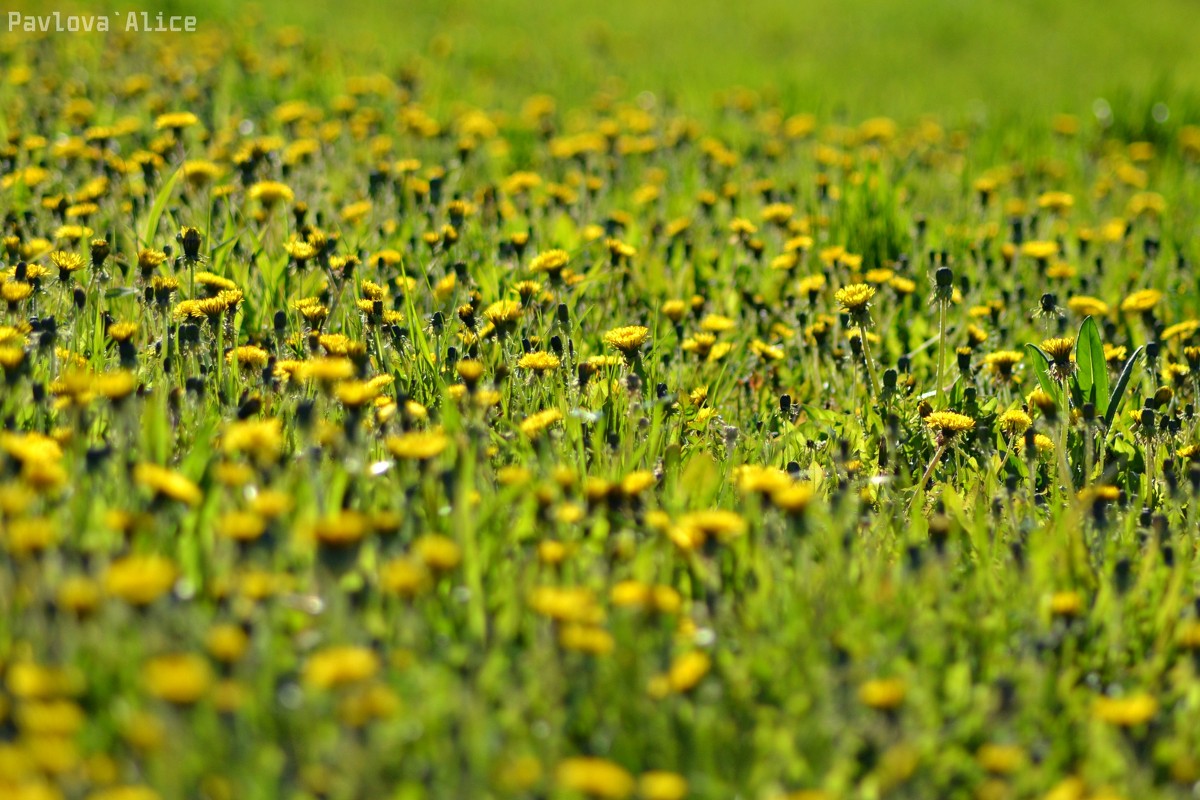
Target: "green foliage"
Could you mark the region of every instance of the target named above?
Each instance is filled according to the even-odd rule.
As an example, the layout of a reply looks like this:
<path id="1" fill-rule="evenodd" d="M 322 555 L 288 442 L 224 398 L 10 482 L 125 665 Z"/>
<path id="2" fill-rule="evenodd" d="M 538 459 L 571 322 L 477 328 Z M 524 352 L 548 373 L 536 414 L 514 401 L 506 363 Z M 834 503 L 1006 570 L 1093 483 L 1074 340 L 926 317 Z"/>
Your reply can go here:
<path id="1" fill-rule="evenodd" d="M 1197 57 L 1182 0 L 1154 0 L 1123 8 L 1073 3 L 844 2 L 548 3 L 269 3 L 260 14 L 217 0 L 193 37 L 0 36 L 0 291 L 0 797 L 88 800 L 434 798 L 1158 798 L 1193 792 L 1200 744 L 1197 511 L 1200 291 L 1192 274 L 1200 207 Z M 198 251 L 183 248 L 182 227 L 199 231 Z"/>

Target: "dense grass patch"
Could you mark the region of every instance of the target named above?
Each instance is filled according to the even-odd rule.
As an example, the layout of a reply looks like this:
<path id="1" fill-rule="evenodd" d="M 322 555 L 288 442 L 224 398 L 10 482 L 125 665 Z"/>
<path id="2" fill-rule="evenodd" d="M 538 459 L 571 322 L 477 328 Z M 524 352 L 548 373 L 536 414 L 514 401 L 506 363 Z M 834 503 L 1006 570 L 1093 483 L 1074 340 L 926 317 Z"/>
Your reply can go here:
<path id="1" fill-rule="evenodd" d="M 1200 781 L 1200 569 L 1196 545 L 1200 348 L 1195 231 L 1200 144 L 1192 61 L 1166 2 L 1098 14 L 1079 6 L 932 4 L 924 20 L 888 6 L 805 15 L 771 2 L 741 17 L 712 4 L 534 8 L 509 0 L 485 7 L 433 6 L 329 16 L 304 3 L 256 13 L 215 5 L 195 36 L 0 37 L 0 370 L 0 794 L 25 798 L 694 797 L 1177 797 Z"/>

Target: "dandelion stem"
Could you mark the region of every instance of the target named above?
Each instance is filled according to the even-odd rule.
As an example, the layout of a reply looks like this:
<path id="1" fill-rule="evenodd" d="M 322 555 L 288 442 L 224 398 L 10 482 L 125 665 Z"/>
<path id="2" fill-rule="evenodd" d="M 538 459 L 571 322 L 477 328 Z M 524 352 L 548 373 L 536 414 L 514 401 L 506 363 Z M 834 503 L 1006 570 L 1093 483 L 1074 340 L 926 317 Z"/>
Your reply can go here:
<path id="1" fill-rule="evenodd" d="M 1092 478 L 1092 469 L 1094 458 L 1093 448 L 1094 442 L 1091 425 L 1085 422 L 1083 437 L 1084 437 L 1084 449 L 1085 467 L 1083 475 L 1083 482 L 1085 486 L 1091 482 Z"/>
<path id="2" fill-rule="evenodd" d="M 939 338 L 936 377 L 936 405 L 940 407 L 942 403 L 944 375 L 947 317 L 947 302 L 939 299 Z"/>
<path id="3" fill-rule="evenodd" d="M 866 375 L 867 376 L 871 397 L 878 397 L 877 384 L 875 378 L 873 365 L 866 331 L 864 327 L 860 326 L 859 330 Z"/>
<path id="4" fill-rule="evenodd" d="M 1061 400 L 1059 440 L 1058 445 L 1059 469 L 1062 474 L 1061 480 L 1067 488 L 1071 496 L 1074 496 L 1074 485 L 1067 453 L 1067 447 L 1070 417 L 1069 401 L 1065 384 L 1060 390 Z"/>
<path id="5" fill-rule="evenodd" d="M 926 486 L 936 466 L 946 451 L 949 445 L 948 440 L 939 445 L 923 474 L 917 488 L 914 498 L 914 505 L 913 509 L 915 514 L 916 505 L 923 494 Z"/>

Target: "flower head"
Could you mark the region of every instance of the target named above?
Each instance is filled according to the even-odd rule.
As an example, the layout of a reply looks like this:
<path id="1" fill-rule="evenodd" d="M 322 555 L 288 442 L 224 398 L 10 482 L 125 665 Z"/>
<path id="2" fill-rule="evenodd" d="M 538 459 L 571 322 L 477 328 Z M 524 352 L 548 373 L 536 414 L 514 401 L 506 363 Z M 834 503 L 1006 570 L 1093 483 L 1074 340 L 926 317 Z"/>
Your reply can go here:
<path id="1" fill-rule="evenodd" d="M 1044 340 L 1041 344 L 1041 348 L 1050 360 L 1050 371 L 1054 378 L 1060 382 L 1064 381 L 1074 372 L 1075 366 L 1073 359 L 1075 341 L 1074 337 L 1057 337 Z"/>
<path id="2" fill-rule="evenodd" d="M 836 291 L 835 298 L 842 311 L 849 315 L 854 324 L 860 325 L 869 320 L 868 314 L 871 301 L 875 294 L 876 290 L 872 285 L 862 283 L 848 285 Z"/>
<path id="3" fill-rule="evenodd" d="M 636 352 L 649 339 L 649 328 L 642 326 L 633 325 L 614 328 L 604 334 L 603 340 L 606 345 L 618 350 L 627 356 Z"/>
<path id="4" fill-rule="evenodd" d="M 957 435 L 971 430 L 975 427 L 976 423 L 972 417 L 952 411 L 937 411 L 929 414 L 924 421 L 927 428 L 936 435 L 939 444 L 944 444 L 953 440 Z"/>

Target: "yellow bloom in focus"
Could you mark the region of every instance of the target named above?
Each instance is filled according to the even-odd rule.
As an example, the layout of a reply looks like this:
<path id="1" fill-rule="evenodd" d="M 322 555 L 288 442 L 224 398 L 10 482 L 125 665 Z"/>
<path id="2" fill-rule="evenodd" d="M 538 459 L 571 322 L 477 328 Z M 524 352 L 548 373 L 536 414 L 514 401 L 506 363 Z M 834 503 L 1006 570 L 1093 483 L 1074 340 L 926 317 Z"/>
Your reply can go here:
<path id="1" fill-rule="evenodd" d="M 1050 359 L 1050 372 L 1055 379 L 1061 382 L 1066 380 L 1075 370 L 1074 357 L 1075 337 L 1057 337 L 1044 340 L 1041 344 L 1041 348 Z"/>
<path id="2" fill-rule="evenodd" d="M 505 325 L 511 325 L 520 317 L 522 310 L 521 304 L 513 300 L 503 300 L 491 303 L 483 312 L 483 316 L 499 328 Z"/>
<path id="3" fill-rule="evenodd" d="M 560 365 L 560 359 L 553 354 L 539 351 L 534 351 L 525 354 L 518 360 L 517 364 L 518 368 L 531 370 L 539 375 L 558 369 Z"/>
<path id="4" fill-rule="evenodd" d="M 604 334 L 603 340 L 605 344 L 628 355 L 634 352 L 644 344 L 649 338 L 649 328 L 642 326 L 633 325 L 614 328 Z"/>
<path id="5" fill-rule="evenodd" d="M 875 288 L 869 284 L 859 283 L 846 286 L 838 290 L 835 294 L 835 299 L 841 309 L 855 320 L 855 324 L 859 324 L 866 316 L 870 303 L 876 292 Z"/>
<path id="6" fill-rule="evenodd" d="M 939 436 L 948 440 L 956 435 L 973 429 L 976 423 L 974 419 L 966 415 L 951 411 L 937 411 L 929 414 L 924 421 L 927 428 Z"/>
<path id="7" fill-rule="evenodd" d="M 1018 409 L 1014 409 L 1008 411 L 1001 415 L 998 422 L 998 426 L 1003 434 L 1008 438 L 1012 438 L 1020 436 L 1032 425 L 1032 419 L 1025 411 Z"/>

